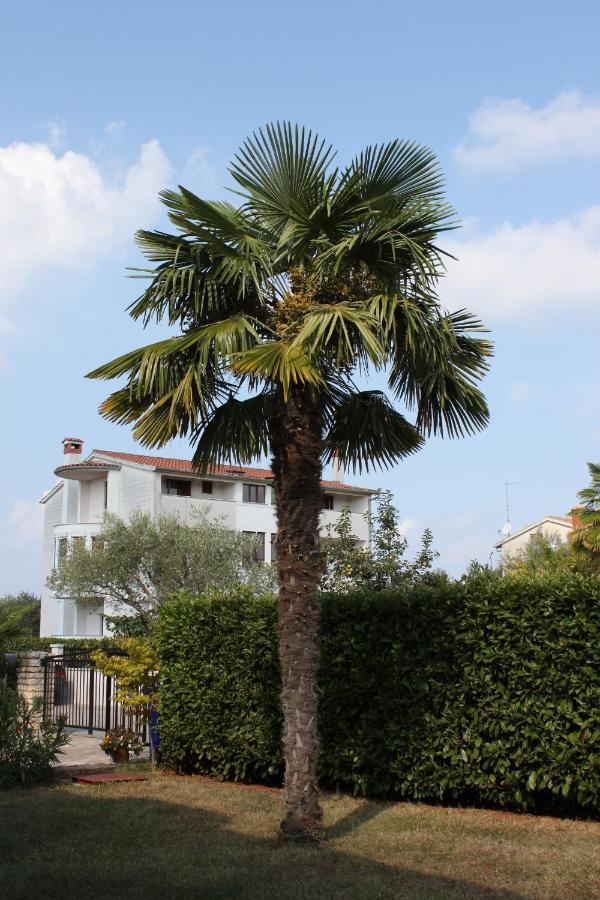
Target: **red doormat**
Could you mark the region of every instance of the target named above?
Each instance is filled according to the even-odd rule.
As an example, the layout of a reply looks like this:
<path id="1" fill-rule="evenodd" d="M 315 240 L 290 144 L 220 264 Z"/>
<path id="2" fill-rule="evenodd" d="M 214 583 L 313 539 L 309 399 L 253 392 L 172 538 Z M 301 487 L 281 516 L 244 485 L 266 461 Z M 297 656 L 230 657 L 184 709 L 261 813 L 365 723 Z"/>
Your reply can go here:
<path id="1" fill-rule="evenodd" d="M 130 782 L 147 780 L 147 777 L 142 775 L 131 775 L 124 773 L 107 773 L 105 774 L 94 774 L 73 776 L 72 781 L 79 784 L 96 784 L 120 782 Z"/>

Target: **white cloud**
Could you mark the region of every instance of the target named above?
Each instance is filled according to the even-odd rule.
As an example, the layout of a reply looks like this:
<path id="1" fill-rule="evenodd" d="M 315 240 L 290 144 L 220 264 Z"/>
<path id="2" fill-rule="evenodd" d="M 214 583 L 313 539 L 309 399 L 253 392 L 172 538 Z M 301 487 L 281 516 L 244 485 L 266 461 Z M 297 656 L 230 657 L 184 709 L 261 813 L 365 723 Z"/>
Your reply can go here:
<path id="1" fill-rule="evenodd" d="M 506 223 L 489 232 L 482 232 L 472 227 L 462 240 L 449 241 L 445 247 L 459 259 L 448 263 L 448 276 L 442 283 L 442 299 L 449 308 L 466 307 L 482 316 L 497 320 L 522 321 L 546 318 L 557 311 L 574 314 L 579 310 L 589 313 L 600 310 L 600 206 L 592 206 L 578 215 L 544 223 L 536 220 L 519 226 Z"/>
<path id="2" fill-rule="evenodd" d="M 532 395 L 532 389 L 530 385 L 522 382 L 511 384 L 510 393 L 510 402 L 517 405 L 529 399 Z"/>
<path id="3" fill-rule="evenodd" d="M 184 167 L 182 174 L 182 184 L 190 190 L 201 196 L 206 196 L 209 200 L 219 191 L 219 184 L 216 171 L 208 160 L 208 149 L 204 146 L 199 146 L 191 155 L 188 159 Z"/>
<path id="4" fill-rule="evenodd" d="M 8 534 L 13 536 L 17 543 L 25 543 L 37 546 L 41 541 L 43 526 L 43 507 L 38 501 L 28 501 L 21 498 L 15 501 L 8 517 Z"/>
<path id="5" fill-rule="evenodd" d="M 92 158 L 70 150 L 59 156 L 46 144 L 16 143 L 0 148 L 0 269 L 2 273 L 2 291 L 0 295 L 0 329 L 10 326 L 9 314 L 19 293 L 35 280 L 36 276 L 47 267 L 70 270 L 95 263 L 122 242 L 129 241 L 135 228 L 151 222 L 158 214 L 157 194 L 169 178 L 170 166 L 158 142 L 154 140 L 142 145 L 138 158 L 118 182 L 108 180 Z M 39 291 L 40 303 L 45 296 Z"/>
<path id="6" fill-rule="evenodd" d="M 109 123 L 105 128 L 106 133 L 113 136 L 121 134 L 124 129 L 126 124 L 124 120 L 117 120 Z"/>
<path id="7" fill-rule="evenodd" d="M 514 171 L 549 162 L 562 162 L 568 160 L 590 160 L 600 158 L 600 99 L 588 98 L 578 90 L 561 93 L 542 108 L 533 108 L 521 99 L 486 99 L 471 117 L 467 136 L 455 149 L 455 158 L 462 166 L 482 171 Z"/>
<path id="8" fill-rule="evenodd" d="M 415 526 L 415 522 L 412 518 L 406 517 L 399 523 L 397 529 L 399 534 L 403 537 L 407 537 L 409 533 Z"/>
<path id="9" fill-rule="evenodd" d="M 47 132 L 50 147 L 56 150 L 62 146 L 66 133 L 66 127 L 63 121 L 55 119 L 42 123 L 42 129 Z"/>

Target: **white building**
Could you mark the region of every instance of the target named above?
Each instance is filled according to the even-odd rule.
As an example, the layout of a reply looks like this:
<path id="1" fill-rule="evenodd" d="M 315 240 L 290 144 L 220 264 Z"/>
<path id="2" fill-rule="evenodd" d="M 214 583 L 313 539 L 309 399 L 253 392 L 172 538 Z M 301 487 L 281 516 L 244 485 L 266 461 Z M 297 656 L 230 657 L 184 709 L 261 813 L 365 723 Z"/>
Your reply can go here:
<path id="1" fill-rule="evenodd" d="M 524 527 L 495 544 L 495 548 L 501 552 L 503 560 L 521 555 L 525 550 L 529 542 L 534 535 L 542 535 L 548 538 L 559 539 L 563 544 L 567 541 L 574 528 L 574 522 L 572 516 L 547 516 L 538 521 Z"/>
<path id="2" fill-rule="evenodd" d="M 78 541 L 90 549 L 101 528 L 105 513 L 110 512 L 126 520 L 135 509 L 156 514 L 177 513 L 186 519 L 195 510 L 203 508 L 231 529 L 252 533 L 257 536 L 259 552 L 266 563 L 273 561 L 272 541 L 276 532 L 276 523 L 271 470 L 250 467 L 217 466 L 203 479 L 194 474 L 190 461 L 95 449 L 84 461 L 82 439 L 64 438 L 64 462 L 54 472 L 62 480 L 40 500 L 44 507 L 44 585 L 42 589 L 41 636 L 86 636 L 103 634 L 103 614 L 111 614 L 115 610 L 93 609 L 87 604 L 78 605 L 73 599 L 55 597 L 45 584 L 51 571 Z M 339 468 L 334 474 L 339 480 L 322 482 L 323 497 L 322 526 L 334 523 L 343 507 L 350 507 L 353 530 L 363 546 L 369 542 L 369 527 L 365 514 L 369 509 L 372 490 L 345 484 Z"/>

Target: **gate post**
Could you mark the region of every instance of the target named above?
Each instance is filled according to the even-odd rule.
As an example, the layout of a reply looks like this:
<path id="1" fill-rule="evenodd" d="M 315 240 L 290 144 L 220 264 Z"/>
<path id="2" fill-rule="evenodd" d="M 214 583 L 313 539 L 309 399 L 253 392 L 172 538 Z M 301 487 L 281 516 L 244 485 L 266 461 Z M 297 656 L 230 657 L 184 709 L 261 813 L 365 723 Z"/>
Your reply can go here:
<path id="1" fill-rule="evenodd" d="M 88 707 L 88 734 L 92 736 L 94 728 L 94 701 L 95 679 L 95 674 L 96 670 L 94 665 L 90 663 L 89 674 Z"/>
<path id="2" fill-rule="evenodd" d="M 36 697 L 42 698 L 44 694 L 44 659 L 50 655 L 46 652 L 34 651 L 20 652 L 17 664 L 17 691 L 30 703 Z"/>
<path id="3" fill-rule="evenodd" d="M 43 699 L 45 695 L 45 670 L 44 661 L 50 655 L 43 651 L 28 651 L 19 653 L 16 674 L 16 691 L 23 696 L 29 704 L 37 697 Z"/>
<path id="4" fill-rule="evenodd" d="M 111 676 L 106 674 L 105 679 L 105 730 L 107 733 L 110 729 L 111 709 Z"/>

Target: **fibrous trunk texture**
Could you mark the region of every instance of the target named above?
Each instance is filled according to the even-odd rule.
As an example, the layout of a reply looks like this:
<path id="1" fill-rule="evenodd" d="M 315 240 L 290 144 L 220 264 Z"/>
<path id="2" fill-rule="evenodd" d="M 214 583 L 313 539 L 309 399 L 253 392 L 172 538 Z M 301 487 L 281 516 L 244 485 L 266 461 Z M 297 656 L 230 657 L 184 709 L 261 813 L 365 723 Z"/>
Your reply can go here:
<path id="1" fill-rule="evenodd" d="M 323 568 L 318 534 L 321 494 L 322 414 L 317 403 L 307 390 L 294 387 L 285 401 L 281 394 L 277 399 L 272 431 L 273 466 L 278 522 L 277 549 L 279 586 L 278 620 L 284 725 L 283 744 L 285 764 L 284 798 L 285 818 L 280 825 L 285 838 L 303 841 L 321 841 L 324 837 L 317 781 L 319 747 L 317 727 L 318 693 L 317 679 L 319 656 L 318 649 L 319 605 L 317 591 Z"/>

